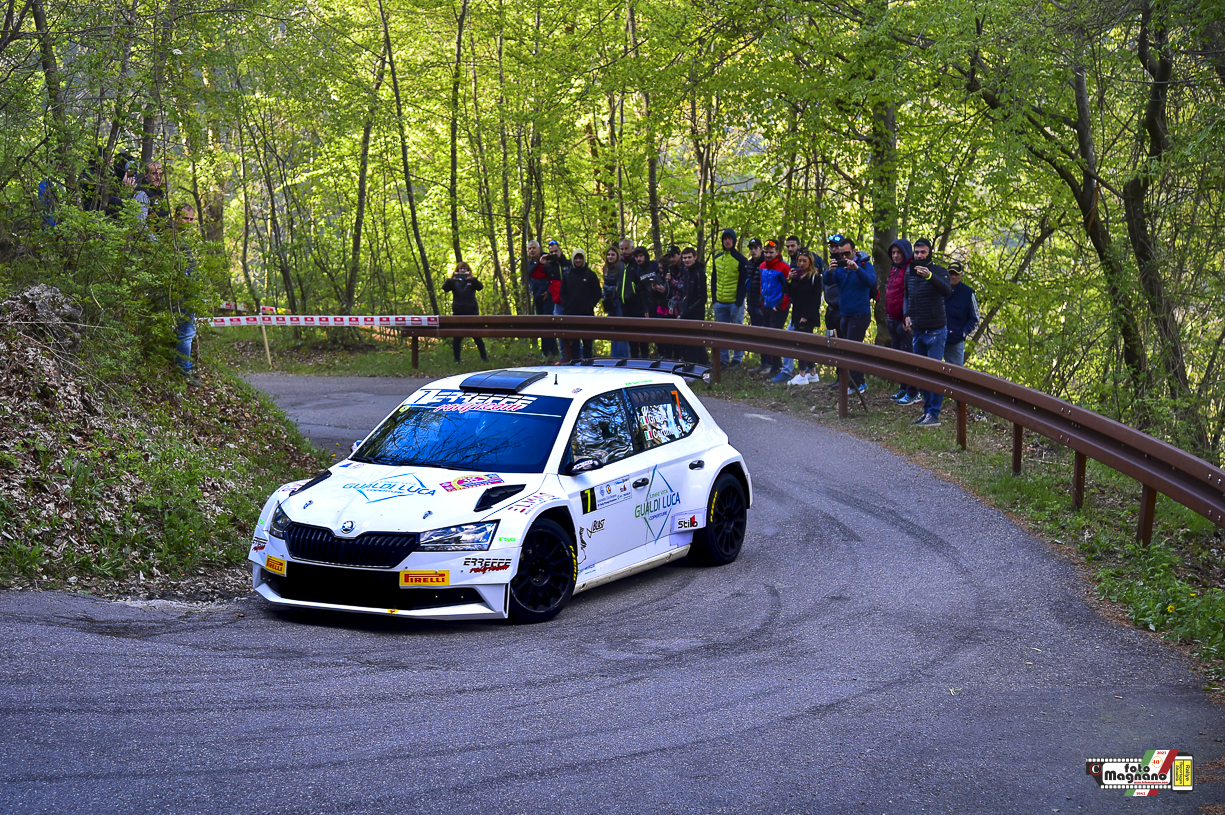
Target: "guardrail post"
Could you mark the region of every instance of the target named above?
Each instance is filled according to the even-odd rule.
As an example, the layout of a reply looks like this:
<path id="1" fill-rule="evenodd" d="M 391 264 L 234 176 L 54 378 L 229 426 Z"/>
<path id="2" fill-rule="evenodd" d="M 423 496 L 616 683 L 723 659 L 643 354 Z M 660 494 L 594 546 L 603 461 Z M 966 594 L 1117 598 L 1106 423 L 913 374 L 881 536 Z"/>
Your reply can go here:
<path id="1" fill-rule="evenodd" d="M 1074 461 L 1074 467 L 1072 489 L 1072 498 L 1075 509 L 1083 509 L 1087 457 L 1082 452 L 1075 452 Z"/>
<path id="2" fill-rule="evenodd" d="M 956 426 L 957 442 L 961 450 L 966 450 L 966 435 L 967 413 L 967 407 L 965 402 L 958 400 L 956 404 Z"/>
<path id="3" fill-rule="evenodd" d="M 721 380 L 721 352 L 719 348 L 713 348 L 712 360 L 711 381 L 712 384 L 718 384 Z"/>
<path id="4" fill-rule="evenodd" d="M 849 374 L 847 369 L 844 367 L 838 369 L 838 382 L 839 414 L 841 418 L 847 418 L 849 415 L 848 394 L 849 386 Z"/>
<path id="5" fill-rule="evenodd" d="M 419 368 L 419 340 L 418 336 L 414 334 L 411 338 L 411 367 L 415 370 Z"/>
<path id="6" fill-rule="evenodd" d="M 1012 471 L 1014 475 L 1020 475 L 1022 471 L 1022 449 L 1024 434 L 1024 428 L 1019 424 L 1014 423 L 1013 430 Z"/>
<path id="7" fill-rule="evenodd" d="M 1141 504 L 1137 532 L 1137 539 L 1146 547 L 1150 544 L 1152 539 L 1157 491 L 1148 485 L 1144 485 L 1141 498 Z"/>

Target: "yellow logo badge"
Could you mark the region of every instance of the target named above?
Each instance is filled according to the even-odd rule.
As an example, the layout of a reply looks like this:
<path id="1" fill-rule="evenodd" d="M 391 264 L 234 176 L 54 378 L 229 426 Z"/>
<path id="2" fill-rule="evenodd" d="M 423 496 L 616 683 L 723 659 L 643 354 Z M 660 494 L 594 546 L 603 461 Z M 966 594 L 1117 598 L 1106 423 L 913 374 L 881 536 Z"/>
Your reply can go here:
<path id="1" fill-rule="evenodd" d="M 266 555 L 266 561 L 265 568 L 269 571 L 282 576 L 286 575 L 286 561 L 271 555 Z"/>
<path id="2" fill-rule="evenodd" d="M 448 569 L 440 571 L 400 571 L 400 588 L 415 587 L 425 587 L 448 586 L 450 582 Z"/>

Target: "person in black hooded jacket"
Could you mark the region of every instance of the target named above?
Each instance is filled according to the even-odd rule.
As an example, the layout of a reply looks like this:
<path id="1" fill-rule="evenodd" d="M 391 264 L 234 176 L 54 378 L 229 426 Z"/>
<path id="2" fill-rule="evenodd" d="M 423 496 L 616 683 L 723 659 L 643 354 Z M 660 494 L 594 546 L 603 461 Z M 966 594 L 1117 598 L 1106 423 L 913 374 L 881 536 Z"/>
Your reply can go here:
<path id="1" fill-rule="evenodd" d="M 707 282 L 705 267 L 698 258 L 696 248 L 687 247 L 682 251 L 680 273 L 683 277 L 683 294 L 681 298 L 680 318 L 687 320 L 706 320 Z M 706 364 L 709 360 L 704 346 L 686 345 L 680 348 L 683 361 Z"/>
<path id="2" fill-rule="evenodd" d="M 602 294 L 602 287 L 599 278 L 587 263 L 585 253 L 581 248 L 572 254 L 572 265 L 563 272 L 560 290 L 560 303 L 563 315 L 594 316 L 596 306 L 600 301 Z M 571 340 L 571 358 L 593 358 L 593 339 Z"/>

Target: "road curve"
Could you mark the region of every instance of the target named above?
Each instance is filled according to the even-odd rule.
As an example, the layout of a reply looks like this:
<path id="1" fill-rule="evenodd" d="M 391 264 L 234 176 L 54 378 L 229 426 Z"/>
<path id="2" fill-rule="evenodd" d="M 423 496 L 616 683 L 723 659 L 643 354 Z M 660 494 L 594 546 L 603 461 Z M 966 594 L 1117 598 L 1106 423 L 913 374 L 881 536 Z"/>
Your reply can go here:
<path id="1" fill-rule="evenodd" d="M 1193 793 L 1140 800 L 1098 789 L 1083 769 L 1087 757 L 1130 757 L 1155 748 L 1192 752 L 1198 766 L 1225 754 L 1225 713 L 1198 690 L 1203 683 L 1177 651 L 1096 615 L 1072 566 L 965 492 L 867 442 L 761 409 L 708 399 L 707 406 L 748 460 L 757 493 L 743 555 L 720 570 L 674 564 L 579 595 L 558 619 L 547 625 L 445 624 L 356 616 L 275 612 L 256 597 L 207 607 L 111 603 L 60 593 L 0 593 L 0 812 L 308 813 L 373 812 L 639 813 L 644 812 L 1036 813 L 1193 812 L 1207 803 L 1225 803 L 1225 783 L 1201 783 Z M 320 445 L 346 449 L 422 380 L 252 376 Z"/>

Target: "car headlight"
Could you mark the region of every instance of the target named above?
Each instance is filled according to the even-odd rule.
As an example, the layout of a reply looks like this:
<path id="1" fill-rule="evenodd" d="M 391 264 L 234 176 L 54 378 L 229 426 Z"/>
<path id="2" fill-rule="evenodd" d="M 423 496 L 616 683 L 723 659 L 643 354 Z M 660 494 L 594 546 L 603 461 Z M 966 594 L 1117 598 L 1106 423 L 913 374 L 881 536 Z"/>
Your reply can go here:
<path id="1" fill-rule="evenodd" d="M 278 504 L 275 510 L 268 528 L 268 533 L 271 535 L 284 540 L 288 528 L 292 522 Z"/>
<path id="2" fill-rule="evenodd" d="M 483 523 L 448 527 L 428 531 L 421 534 L 417 551 L 483 551 L 489 549 L 498 525 L 497 521 Z"/>

